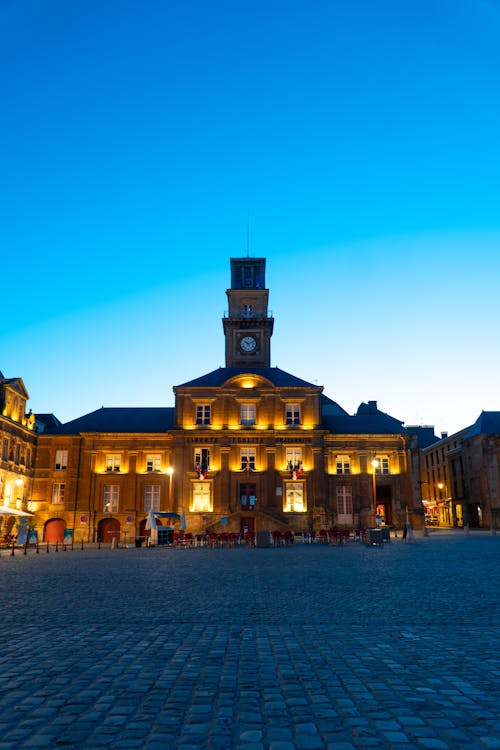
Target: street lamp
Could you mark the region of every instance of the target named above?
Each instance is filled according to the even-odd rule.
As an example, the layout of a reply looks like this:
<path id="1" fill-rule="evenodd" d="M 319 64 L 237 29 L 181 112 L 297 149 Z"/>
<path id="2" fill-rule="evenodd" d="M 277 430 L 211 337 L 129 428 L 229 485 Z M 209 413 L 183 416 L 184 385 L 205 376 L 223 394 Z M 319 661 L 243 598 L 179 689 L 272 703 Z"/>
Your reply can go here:
<path id="1" fill-rule="evenodd" d="M 374 507 L 375 521 L 376 523 L 377 509 L 377 504 L 376 481 L 376 471 L 380 464 L 379 460 L 375 458 L 371 461 L 371 465 L 373 470 L 372 473 L 372 483 L 373 499 Z"/>
<path id="2" fill-rule="evenodd" d="M 169 476 L 169 489 L 168 510 L 171 511 L 172 509 L 172 494 L 173 490 L 172 483 L 173 474 L 174 470 L 172 466 L 169 466 L 166 471 Z"/>

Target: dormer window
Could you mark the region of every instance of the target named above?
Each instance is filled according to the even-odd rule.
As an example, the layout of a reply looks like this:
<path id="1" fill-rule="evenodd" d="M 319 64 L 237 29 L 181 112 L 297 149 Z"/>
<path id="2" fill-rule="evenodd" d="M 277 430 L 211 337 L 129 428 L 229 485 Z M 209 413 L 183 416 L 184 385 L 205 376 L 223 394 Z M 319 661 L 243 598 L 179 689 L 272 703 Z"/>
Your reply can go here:
<path id="1" fill-rule="evenodd" d="M 290 404 L 286 404 L 285 413 L 285 423 L 288 425 L 300 425 L 300 404 Z"/>
<path id="2" fill-rule="evenodd" d="M 196 407 L 196 425 L 211 425 L 211 404 L 198 404 Z"/>
<path id="3" fill-rule="evenodd" d="M 251 404 L 241 404 L 241 409 L 240 413 L 241 417 L 241 425 L 254 425 L 256 421 L 256 407 L 253 403 Z"/>

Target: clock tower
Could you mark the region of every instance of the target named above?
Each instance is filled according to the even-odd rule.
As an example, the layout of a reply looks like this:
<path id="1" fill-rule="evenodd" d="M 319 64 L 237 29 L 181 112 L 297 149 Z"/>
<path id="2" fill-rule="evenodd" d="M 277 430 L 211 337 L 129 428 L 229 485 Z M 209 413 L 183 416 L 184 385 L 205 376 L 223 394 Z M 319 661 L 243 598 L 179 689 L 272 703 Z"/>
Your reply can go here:
<path id="1" fill-rule="evenodd" d="M 231 288 L 226 291 L 229 307 L 228 312 L 223 321 L 225 339 L 226 367 L 236 367 L 255 366 L 270 367 L 270 339 L 273 331 L 274 319 L 268 314 L 268 302 L 269 290 L 265 288 L 265 258 L 231 258 Z"/>

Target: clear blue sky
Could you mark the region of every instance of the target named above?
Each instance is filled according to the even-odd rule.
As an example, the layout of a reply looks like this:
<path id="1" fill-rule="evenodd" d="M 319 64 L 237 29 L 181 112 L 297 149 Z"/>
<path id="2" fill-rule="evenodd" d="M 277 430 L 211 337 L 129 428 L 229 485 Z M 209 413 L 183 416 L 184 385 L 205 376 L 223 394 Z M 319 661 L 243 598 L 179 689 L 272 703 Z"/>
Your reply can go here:
<path id="1" fill-rule="evenodd" d="M 22 376 L 30 394 L 33 411 L 53 411 L 63 422 L 102 406 L 173 405 L 172 387 L 224 364 L 223 314 L 229 282 L 229 257 L 246 255 L 248 215 L 251 254 L 268 258 L 267 284 L 275 320 L 271 363 L 326 388 L 324 392 L 352 413 L 362 400 L 378 399 L 379 407 L 408 424 L 421 423 L 452 432 L 474 421 L 482 409 L 500 409 L 499 297 L 500 259 L 500 3 L 495 0 L 56 0 L 4 0 L 0 4 L 0 225 L 2 310 L 0 333 L 0 368 L 6 377 Z"/>

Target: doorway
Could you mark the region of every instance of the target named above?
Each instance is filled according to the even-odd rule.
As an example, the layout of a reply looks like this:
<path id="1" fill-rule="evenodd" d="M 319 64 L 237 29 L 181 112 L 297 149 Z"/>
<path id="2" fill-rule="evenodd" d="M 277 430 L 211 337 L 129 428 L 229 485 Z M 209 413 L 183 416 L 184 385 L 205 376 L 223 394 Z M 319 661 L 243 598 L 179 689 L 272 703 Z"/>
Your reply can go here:
<path id="1" fill-rule="evenodd" d="M 255 507 L 256 495 L 256 483 L 245 483 L 240 486 L 240 506 L 241 510 L 246 511 L 253 511 Z"/>
<path id="2" fill-rule="evenodd" d="M 392 496 L 392 489 L 390 485 L 377 485 L 377 512 L 382 516 L 384 525 L 392 525 L 393 521 Z"/>

